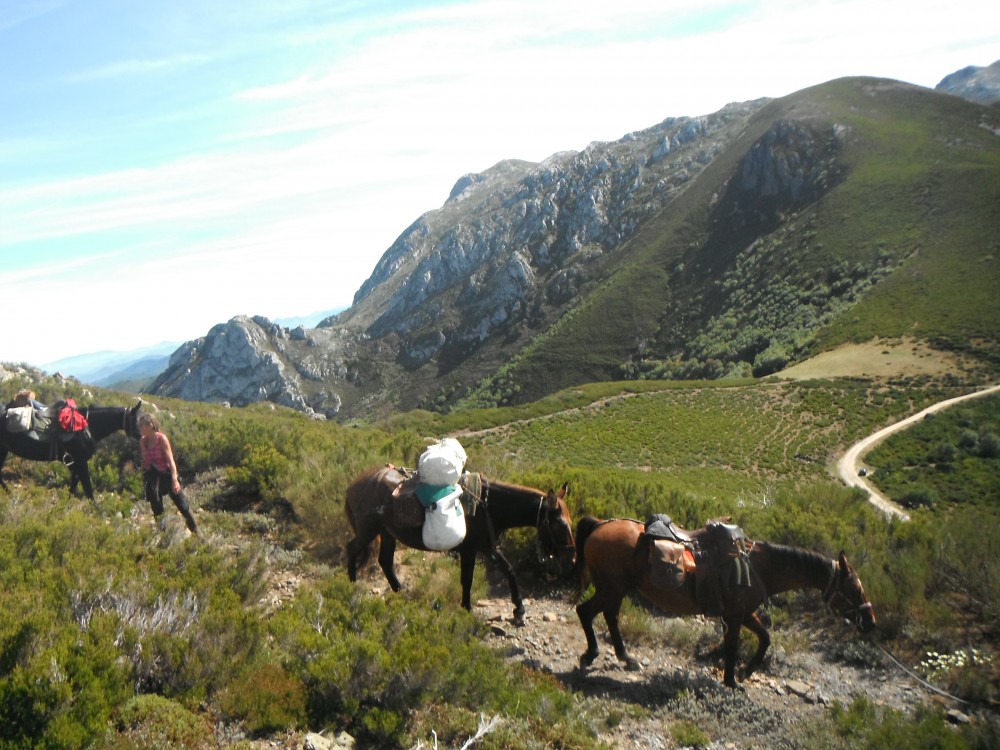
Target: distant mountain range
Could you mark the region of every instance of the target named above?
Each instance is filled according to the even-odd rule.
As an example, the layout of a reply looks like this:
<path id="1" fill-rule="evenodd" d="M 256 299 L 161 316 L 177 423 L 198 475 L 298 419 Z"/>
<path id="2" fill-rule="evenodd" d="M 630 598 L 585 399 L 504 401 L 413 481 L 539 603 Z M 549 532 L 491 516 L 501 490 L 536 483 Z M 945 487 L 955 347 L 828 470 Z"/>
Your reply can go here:
<path id="1" fill-rule="evenodd" d="M 731 104 L 710 116 L 674 118 L 576 152 L 558 152 L 540 164 L 506 160 L 483 172 L 460 177 L 444 205 L 417 218 L 386 251 L 348 309 L 309 328 L 290 329 L 265 318 L 238 316 L 181 347 L 148 390 L 177 398 L 243 405 L 263 399 L 334 419 L 375 418 L 415 407 L 435 410 L 523 403 L 581 383 L 634 378 L 678 379 L 764 376 L 847 342 L 909 338 L 967 355 L 971 377 L 1000 371 L 1000 109 L 977 99 L 996 68 L 965 70 L 948 84 L 963 92 L 974 80 L 977 100 L 892 80 L 861 77 L 838 79 L 784 97 Z"/>
<path id="2" fill-rule="evenodd" d="M 130 351 L 102 351 L 71 356 L 41 365 L 42 370 L 74 377 L 81 382 L 128 391 L 137 392 L 167 368 L 170 357 L 180 346 L 182 342 L 164 342 Z M 301 316 L 279 319 L 282 325 L 291 327 L 316 325 L 319 321 L 336 314 L 341 309 L 332 309 Z"/>

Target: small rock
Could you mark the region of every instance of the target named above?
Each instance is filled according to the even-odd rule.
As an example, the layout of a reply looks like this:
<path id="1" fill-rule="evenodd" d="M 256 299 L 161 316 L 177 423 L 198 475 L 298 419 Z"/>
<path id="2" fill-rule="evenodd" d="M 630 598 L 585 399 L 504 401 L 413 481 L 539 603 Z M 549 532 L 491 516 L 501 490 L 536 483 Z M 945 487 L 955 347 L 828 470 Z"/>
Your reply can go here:
<path id="1" fill-rule="evenodd" d="M 542 617 L 543 621 L 550 623 L 559 621 L 558 615 L 552 612 L 545 612 Z"/>
<path id="2" fill-rule="evenodd" d="M 303 743 L 303 750 L 349 750 L 355 746 L 355 741 L 353 737 L 346 732 L 342 732 L 334 738 L 329 738 L 317 733 L 310 733 L 305 736 Z"/>
<path id="3" fill-rule="evenodd" d="M 951 709 L 946 712 L 946 717 L 949 722 L 955 724 L 967 724 L 971 723 L 970 717 L 957 709 Z"/>
<path id="4" fill-rule="evenodd" d="M 790 680 L 785 683 L 785 688 L 792 694 L 804 699 L 808 696 L 811 691 L 811 687 L 806 683 L 796 680 Z"/>

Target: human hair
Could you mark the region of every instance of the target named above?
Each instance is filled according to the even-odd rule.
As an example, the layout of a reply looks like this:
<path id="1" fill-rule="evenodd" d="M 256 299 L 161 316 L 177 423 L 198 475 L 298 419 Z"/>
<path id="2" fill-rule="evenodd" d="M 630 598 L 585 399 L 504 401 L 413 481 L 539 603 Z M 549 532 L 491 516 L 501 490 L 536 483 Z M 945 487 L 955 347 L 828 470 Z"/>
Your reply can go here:
<path id="1" fill-rule="evenodd" d="M 137 419 L 137 427 L 143 424 L 147 424 L 152 427 L 154 431 L 159 432 L 161 428 L 158 420 L 155 415 L 147 412 L 142 412 Z"/>

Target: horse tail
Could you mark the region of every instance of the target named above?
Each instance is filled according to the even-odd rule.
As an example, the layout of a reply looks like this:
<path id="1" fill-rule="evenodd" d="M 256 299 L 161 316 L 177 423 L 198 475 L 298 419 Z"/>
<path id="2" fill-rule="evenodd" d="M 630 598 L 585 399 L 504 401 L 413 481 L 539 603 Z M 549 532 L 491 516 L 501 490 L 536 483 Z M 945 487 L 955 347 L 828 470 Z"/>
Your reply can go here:
<path id="1" fill-rule="evenodd" d="M 576 549 L 576 560 L 574 572 L 577 580 L 576 600 L 580 599 L 589 581 L 589 572 L 586 565 L 585 550 L 586 541 L 592 533 L 602 522 L 593 516 L 587 515 L 578 520 L 575 537 Z"/>

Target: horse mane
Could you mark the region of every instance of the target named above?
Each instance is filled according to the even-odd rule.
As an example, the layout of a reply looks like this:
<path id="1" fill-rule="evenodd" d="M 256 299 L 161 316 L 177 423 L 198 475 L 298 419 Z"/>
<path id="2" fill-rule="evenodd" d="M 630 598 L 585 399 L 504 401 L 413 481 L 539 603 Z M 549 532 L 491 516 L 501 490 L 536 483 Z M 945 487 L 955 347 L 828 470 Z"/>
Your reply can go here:
<path id="1" fill-rule="evenodd" d="M 821 580 L 830 575 L 832 558 L 817 552 L 799 547 L 763 541 L 755 541 L 754 546 L 764 548 L 772 558 L 779 559 L 786 567 L 796 567 L 806 571 L 809 576 Z"/>
<path id="2" fill-rule="evenodd" d="M 539 494 L 545 497 L 546 493 L 537 488 L 527 486 L 503 481 L 492 478 L 485 475 L 480 475 L 484 484 L 490 488 L 497 488 L 509 492 L 514 492 L 532 495 Z"/>

